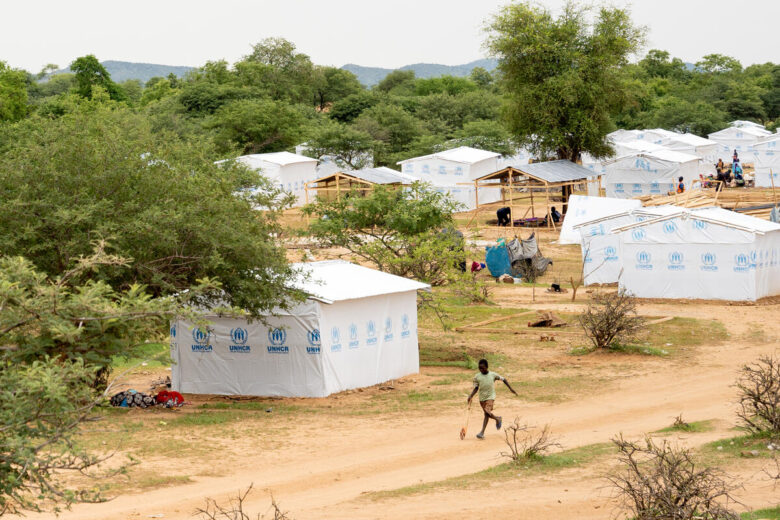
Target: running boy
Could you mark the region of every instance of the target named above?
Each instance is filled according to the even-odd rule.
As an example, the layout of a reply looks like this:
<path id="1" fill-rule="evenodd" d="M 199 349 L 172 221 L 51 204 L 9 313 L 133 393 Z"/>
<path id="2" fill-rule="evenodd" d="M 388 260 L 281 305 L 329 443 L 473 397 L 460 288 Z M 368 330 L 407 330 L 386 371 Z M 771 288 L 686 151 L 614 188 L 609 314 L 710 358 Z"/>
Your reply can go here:
<path id="1" fill-rule="evenodd" d="M 479 439 L 484 439 L 484 433 L 490 419 L 496 420 L 496 429 L 500 431 L 502 424 L 502 417 L 493 414 L 494 401 L 496 396 L 494 384 L 496 380 L 502 381 L 509 389 L 513 394 L 518 395 L 505 378 L 495 373 L 488 370 L 488 362 L 485 358 L 478 361 L 479 372 L 474 376 L 474 388 L 467 401 L 470 404 L 474 396 L 479 392 L 479 398 L 480 404 L 484 412 L 483 426 L 481 432 L 475 436 Z"/>

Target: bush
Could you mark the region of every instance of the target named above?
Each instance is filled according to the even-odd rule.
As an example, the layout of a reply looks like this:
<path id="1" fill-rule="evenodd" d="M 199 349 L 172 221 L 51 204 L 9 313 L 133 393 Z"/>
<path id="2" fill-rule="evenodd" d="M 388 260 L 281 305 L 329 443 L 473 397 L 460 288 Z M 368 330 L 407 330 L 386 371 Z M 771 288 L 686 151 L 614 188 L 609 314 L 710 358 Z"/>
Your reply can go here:
<path id="1" fill-rule="evenodd" d="M 728 503 L 734 501 L 730 494 L 734 487 L 727 482 L 723 473 L 716 468 L 708 467 L 700 470 L 692 458 L 689 449 L 674 447 L 665 441 L 658 445 L 649 437 L 641 444 L 627 441 L 621 436 L 612 440 L 619 450 L 619 460 L 624 469 L 608 477 L 631 517 L 638 520 L 739 520 L 739 515 L 728 509 Z"/>
<path id="2" fill-rule="evenodd" d="M 579 317 L 579 321 L 587 337 L 596 348 L 613 348 L 632 341 L 645 326 L 643 319 L 637 316 L 635 299 L 621 291 L 616 293 L 608 292 L 597 293 L 592 296 L 591 301 L 586 311 Z"/>
<path id="3" fill-rule="evenodd" d="M 762 356 L 756 362 L 743 366 L 735 385 L 739 392 L 739 400 L 740 408 L 737 414 L 744 428 L 752 433 L 758 433 L 767 432 L 773 434 L 780 434 L 780 358 L 769 356 Z"/>
<path id="4" fill-rule="evenodd" d="M 560 444 L 554 441 L 551 436 L 550 424 L 546 425 L 538 431 L 526 424 L 521 422 L 519 417 L 516 417 L 513 423 L 505 428 L 505 442 L 510 451 L 500 453 L 500 455 L 508 458 L 514 462 L 519 462 L 537 459 L 545 455 L 552 447 L 560 447 Z"/>

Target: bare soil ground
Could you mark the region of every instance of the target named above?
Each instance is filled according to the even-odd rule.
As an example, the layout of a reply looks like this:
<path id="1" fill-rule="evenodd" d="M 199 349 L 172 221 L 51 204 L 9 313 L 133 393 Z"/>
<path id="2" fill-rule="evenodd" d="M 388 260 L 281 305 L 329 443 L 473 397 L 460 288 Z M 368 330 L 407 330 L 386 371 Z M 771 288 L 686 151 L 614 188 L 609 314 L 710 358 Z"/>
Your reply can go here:
<path id="1" fill-rule="evenodd" d="M 141 460 L 127 475 L 101 483 L 112 500 L 101 504 L 80 504 L 60 516 L 66 520 L 154 518 L 186 519 L 210 497 L 224 504 L 240 490 L 254 484 L 245 510 L 269 516 L 270 495 L 295 519 L 446 519 L 495 516 L 524 519 L 604 519 L 617 517 L 620 511 L 603 476 L 614 469 L 615 457 L 610 453 L 550 470 L 517 470 L 517 474 L 492 478 L 474 474 L 502 463 L 503 435 L 491 426 L 484 441 L 473 438 L 482 419 L 476 406 L 472 408 L 468 436 L 462 442 L 457 436 L 465 418 L 465 402 L 474 370 L 447 361 L 488 354 L 495 370 L 507 376 L 521 394 L 517 399 L 500 387 L 495 410 L 509 420 L 517 416 L 533 425 L 549 424 L 565 450 L 606 443 L 619 432 L 633 439 L 669 426 L 680 413 L 687 421 L 713 421 L 707 432 L 665 434 L 669 439 L 695 447 L 735 435 L 735 392 L 732 386 L 739 367 L 762 354 L 776 353 L 780 336 L 780 304 L 772 300 L 752 305 L 730 305 L 724 302 L 647 301 L 640 304 L 640 314 L 653 317 L 672 316 L 696 326 L 694 337 L 685 336 L 686 326 L 656 328 L 646 342 L 667 349 L 669 355 L 603 354 L 572 355 L 571 348 L 586 344 L 578 335 L 560 335 L 555 342 L 542 342 L 534 335 L 443 332 L 430 318 L 421 321 L 421 358 L 428 361 L 418 374 L 371 388 L 343 393 L 324 399 L 254 399 L 237 401 L 215 396 L 186 396 L 191 403 L 180 410 L 112 410 L 85 435 L 85 444 L 99 449 L 115 447 Z M 570 294 L 552 294 L 526 286 L 501 286 L 492 289 L 492 305 L 467 307 L 456 319 L 472 322 L 524 309 L 554 310 L 565 316 L 583 310 L 588 294 L 583 287 L 573 303 Z M 768 460 L 735 458 L 719 462 L 729 473 L 744 482 L 739 510 L 778 506 L 780 493 L 762 472 Z M 542 234 L 542 251 L 560 262 L 541 283 L 573 277 L 578 272 L 576 247 L 555 245 L 551 234 Z M 126 384 L 145 392 L 151 381 L 167 375 L 166 368 L 140 368 Z M 489 240 L 506 231 L 481 230 L 478 238 Z M 508 326 L 524 326 L 527 317 Z"/>

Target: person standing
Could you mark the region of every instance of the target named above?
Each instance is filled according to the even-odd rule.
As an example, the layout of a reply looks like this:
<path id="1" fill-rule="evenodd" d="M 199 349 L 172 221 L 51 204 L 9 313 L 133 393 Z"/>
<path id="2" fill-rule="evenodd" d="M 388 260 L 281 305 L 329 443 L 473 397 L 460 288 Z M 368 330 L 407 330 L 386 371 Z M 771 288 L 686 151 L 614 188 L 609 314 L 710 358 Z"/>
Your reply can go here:
<path id="1" fill-rule="evenodd" d="M 684 180 L 682 176 L 681 175 L 678 179 L 678 184 L 676 192 L 679 194 L 681 194 L 685 192 L 685 187 Z"/>
<path id="2" fill-rule="evenodd" d="M 479 439 L 484 439 L 485 430 L 491 418 L 496 422 L 496 429 L 500 431 L 502 424 L 502 416 L 497 416 L 493 413 L 494 403 L 496 397 L 495 386 L 494 384 L 496 380 L 502 381 L 515 396 L 517 394 L 506 379 L 494 372 L 488 370 L 488 361 L 485 359 L 480 359 L 478 363 L 479 372 L 475 376 L 473 380 L 474 384 L 474 388 L 467 401 L 470 404 L 474 396 L 479 392 L 479 401 L 484 413 L 482 430 L 475 436 Z"/>

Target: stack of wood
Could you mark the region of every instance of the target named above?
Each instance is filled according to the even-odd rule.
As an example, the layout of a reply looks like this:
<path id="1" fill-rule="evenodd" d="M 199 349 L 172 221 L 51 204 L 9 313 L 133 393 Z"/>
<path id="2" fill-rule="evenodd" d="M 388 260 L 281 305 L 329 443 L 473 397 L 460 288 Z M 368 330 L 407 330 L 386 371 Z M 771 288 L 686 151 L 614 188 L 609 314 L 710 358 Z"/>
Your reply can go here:
<path id="1" fill-rule="evenodd" d="M 549 311 L 539 311 L 536 320 L 528 322 L 528 327 L 548 327 L 555 328 L 568 326 L 567 322 L 563 320 L 553 312 Z"/>
<path id="2" fill-rule="evenodd" d="M 676 194 L 638 197 L 645 207 L 672 205 L 689 208 L 696 208 L 716 206 L 759 218 L 768 220 L 772 207 L 780 198 L 780 194 L 775 195 L 772 190 L 750 189 L 740 188 L 736 189 L 727 189 L 717 192 L 713 189 L 697 190 L 680 194 Z"/>

